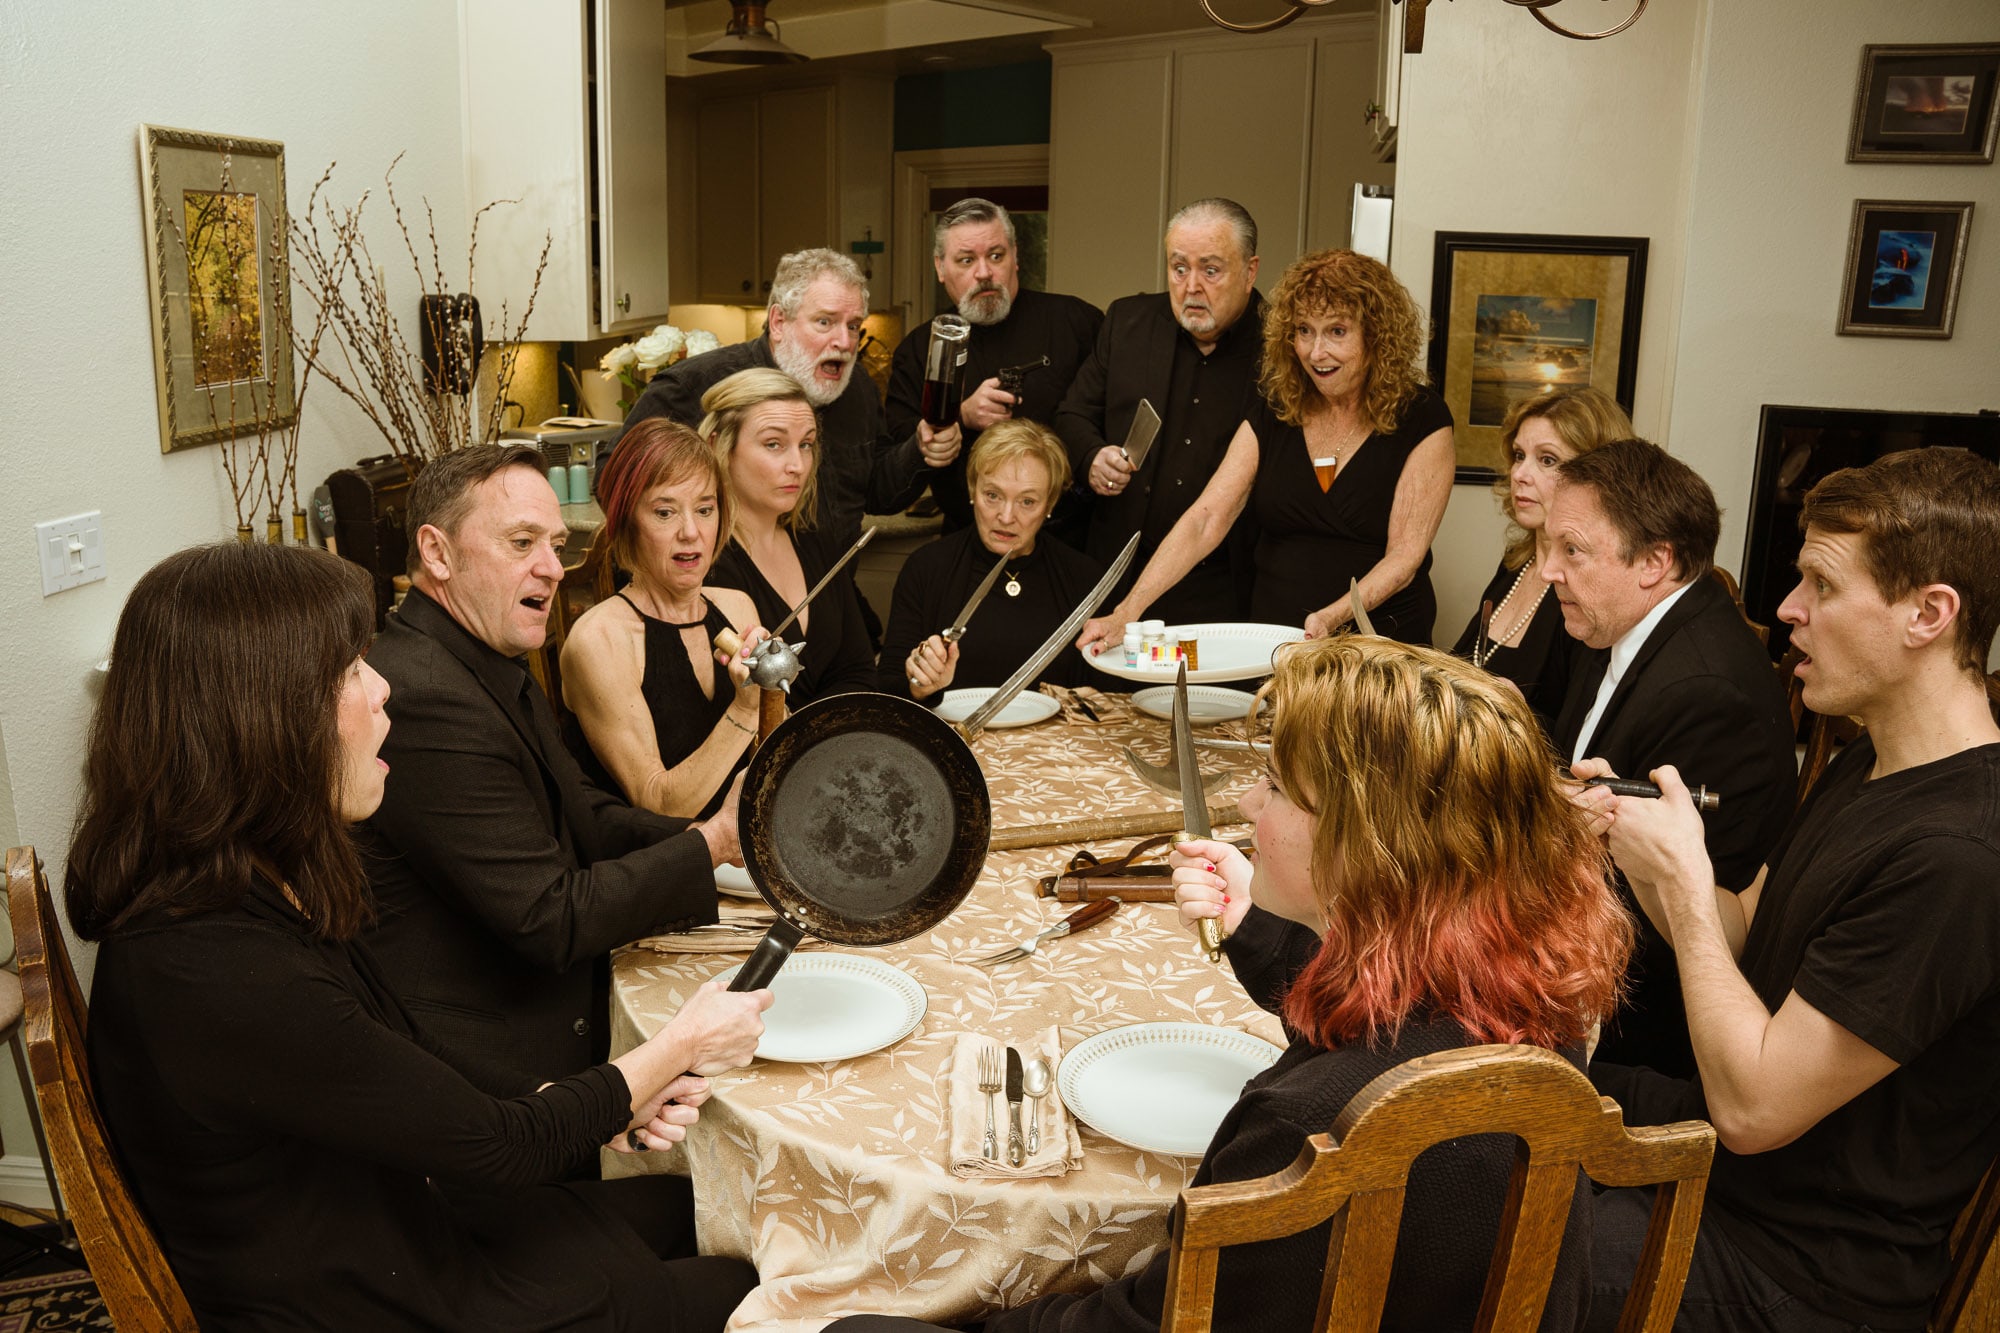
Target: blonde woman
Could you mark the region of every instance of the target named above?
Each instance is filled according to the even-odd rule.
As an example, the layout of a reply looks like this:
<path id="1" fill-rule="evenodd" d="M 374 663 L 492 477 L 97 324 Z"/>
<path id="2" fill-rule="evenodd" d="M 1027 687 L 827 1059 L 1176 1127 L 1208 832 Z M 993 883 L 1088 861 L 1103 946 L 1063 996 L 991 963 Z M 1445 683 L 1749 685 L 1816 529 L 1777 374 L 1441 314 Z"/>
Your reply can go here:
<path id="1" fill-rule="evenodd" d="M 1256 1179 L 1289 1167 L 1310 1135 L 1325 1132 L 1354 1095 L 1380 1074 L 1418 1056 L 1487 1043 L 1528 1043 L 1556 1050 L 1581 1068 L 1588 1030 L 1614 1006 L 1633 937 L 1633 923 L 1606 884 L 1607 856 L 1563 786 L 1536 721 L 1517 693 L 1444 652 L 1368 637 L 1338 636 L 1281 650 L 1264 694 L 1274 706 L 1270 771 L 1239 803 L 1255 825 L 1256 866 L 1223 841 L 1183 842 L 1172 859 L 1182 924 L 1220 917 L 1233 970 L 1256 1002 L 1283 1016 L 1292 1043 L 1273 1067 L 1251 1079 L 1218 1129 L 1191 1182 L 1194 1186 Z M 1511 1136 L 1485 1135 L 1437 1145 L 1413 1165 L 1381 1328 L 1412 1331 L 1471 1328 L 1479 1309 L 1516 1151 Z M 1213 1327 L 1219 1333 L 1309 1333 L 1315 1322 L 1329 1223 L 1286 1238 L 1231 1247 L 1219 1270 Z M 1168 1256 L 1161 1251 L 1147 1267 L 1092 1292 L 1055 1294 L 990 1316 L 983 1333 L 1146 1333 L 1159 1327 Z M 1574 1330 L 1589 1307 L 1591 1191 L 1577 1190 L 1540 1329 Z M 902 1333 L 924 1327 L 903 1319 L 860 1315 L 832 1326 L 841 1333 Z"/>
<path id="2" fill-rule="evenodd" d="M 1097 562 L 1043 530 L 1051 508 L 1068 487 L 1070 468 L 1062 442 L 1049 428 L 1027 419 L 1008 419 L 990 427 L 977 439 L 967 467 L 973 524 L 911 554 L 897 580 L 877 676 L 879 689 L 933 703 L 946 688 L 997 685 L 1007 679 L 1091 590 L 1104 570 Z M 999 579 L 971 618 L 961 641 L 947 644 L 941 634 L 1003 553 L 1009 558 Z M 1039 679 L 1074 686 L 1088 673 L 1073 647 L 1055 659 Z"/>
<path id="3" fill-rule="evenodd" d="M 747 593 L 761 626 L 779 625 L 844 552 L 814 531 L 820 449 L 818 416 L 799 382 L 780 370 L 752 367 L 717 382 L 701 398 L 705 416 L 698 431 L 714 451 L 724 473 L 732 503 L 731 535 L 716 558 L 710 584 Z M 816 598 L 784 636 L 793 643 L 805 640 L 801 673 L 792 683 L 787 702 L 795 709 L 824 696 L 874 688 L 874 653 L 851 572 L 844 572 Z"/>
<path id="4" fill-rule="evenodd" d="M 647 418 L 628 430 L 602 470 L 596 489 L 605 520 L 592 545 L 589 562 L 610 561 L 631 576 L 625 588 L 582 614 L 564 644 L 561 660 L 566 744 L 597 785 L 620 790 L 636 806 L 674 817 L 705 818 L 720 806 L 732 775 L 746 760 L 759 723 L 758 696 L 742 656 L 731 659 L 712 648 L 715 634 L 726 627 L 741 635 L 746 650 L 764 636 L 749 595 L 739 590 L 703 586 L 730 525 L 732 506 L 722 467 L 711 449 L 692 429 L 664 418 Z"/>
<path id="5" fill-rule="evenodd" d="M 1493 610 L 1482 632 L 1482 612 L 1475 612 L 1452 652 L 1517 685 L 1546 728 L 1561 709 L 1576 643 L 1564 630 L 1558 601 L 1540 575 L 1551 541 L 1544 522 L 1557 471 L 1564 462 L 1633 435 L 1632 422 L 1616 401 L 1600 389 L 1587 387 L 1557 390 L 1516 404 L 1507 414 L 1501 440 L 1510 462 L 1508 478 L 1496 488 L 1510 525 L 1509 540 L 1496 573 L 1481 597 Z"/>

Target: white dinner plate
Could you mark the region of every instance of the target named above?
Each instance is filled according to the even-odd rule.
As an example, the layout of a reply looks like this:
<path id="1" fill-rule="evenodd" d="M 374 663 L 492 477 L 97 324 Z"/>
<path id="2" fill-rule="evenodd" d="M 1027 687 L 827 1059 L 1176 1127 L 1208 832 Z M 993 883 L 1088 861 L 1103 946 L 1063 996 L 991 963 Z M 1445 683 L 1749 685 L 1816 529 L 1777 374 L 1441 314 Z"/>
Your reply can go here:
<path id="1" fill-rule="evenodd" d="M 1252 693 L 1235 689 L 1207 686 L 1190 686 L 1188 690 L 1190 723 L 1201 725 L 1240 719 L 1247 716 L 1254 697 Z M 1131 699 L 1135 707 L 1153 717 L 1168 721 L 1172 720 L 1175 690 L 1170 686 L 1156 686 L 1134 692 Z"/>
<path id="2" fill-rule="evenodd" d="M 720 893 L 733 898 L 759 900 L 761 896 L 745 867 L 726 864 L 714 868 L 714 879 Z"/>
<path id="3" fill-rule="evenodd" d="M 787 959 L 771 984 L 775 1002 L 764 1014 L 765 1030 L 755 1053 L 761 1059 L 785 1062 L 819 1062 L 850 1058 L 882 1049 L 910 1033 L 924 1017 L 928 1002 L 924 988 L 906 972 L 873 958 L 847 953 L 795 954 Z M 740 965 L 716 974 L 725 981 L 735 978 Z"/>
<path id="4" fill-rule="evenodd" d="M 1057 1089 L 1067 1109 L 1099 1133 L 1142 1150 L 1182 1156 L 1201 1156 L 1249 1079 L 1274 1064 L 1283 1052 L 1265 1041 L 1233 1029 L 1207 1025 L 1154 1023 L 1113 1028 L 1083 1040 L 1063 1057 L 1057 1075 Z"/>
<path id="5" fill-rule="evenodd" d="M 1189 684 L 1214 684 L 1257 679 L 1270 674 L 1272 655 L 1281 644 L 1302 640 L 1305 632 L 1297 627 L 1241 622 L 1210 622 L 1166 627 L 1166 636 L 1170 644 L 1184 638 L 1196 638 L 1199 668 L 1188 671 Z M 1151 684 L 1175 680 L 1179 664 L 1175 662 L 1125 664 L 1121 643 L 1111 643 L 1096 655 L 1086 654 L 1084 659 L 1098 670 L 1123 679 Z"/>
<path id="6" fill-rule="evenodd" d="M 1055 716 L 1061 709 L 1055 698 L 1035 690 L 1023 689 L 986 725 L 994 729 L 1017 727 L 1039 723 Z M 982 687 L 947 690 L 935 713 L 946 722 L 957 723 L 966 719 L 991 697 L 994 689 Z"/>

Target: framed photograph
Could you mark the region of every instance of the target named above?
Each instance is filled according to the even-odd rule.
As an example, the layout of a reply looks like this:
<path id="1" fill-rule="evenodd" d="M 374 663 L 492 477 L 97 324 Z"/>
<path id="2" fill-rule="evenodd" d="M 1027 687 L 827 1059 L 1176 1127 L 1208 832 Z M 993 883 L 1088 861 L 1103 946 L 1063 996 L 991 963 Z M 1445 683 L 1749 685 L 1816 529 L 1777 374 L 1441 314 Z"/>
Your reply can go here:
<path id="1" fill-rule="evenodd" d="M 289 302 L 288 225 L 282 143 L 148 125 L 142 127 L 142 170 L 148 230 L 147 265 L 154 324 L 155 365 L 162 451 L 169 452 L 255 434 L 272 434 L 289 426 L 297 417 Z"/>
<path id="2" fill-rule="evenodd" d="M 1946 203 L 1862 200 L 1856 202 L 1848 246 L 1843 302 L 1838 328 L 1839 334 L 1939 338 L 1951 338 L 1966 236 L 1974 206 L 1971 202 Z"/>
<path id="3" fill-rule="evenodd" d="M 1459 483 L 1488 485 L 1507 471 L 1500 429 L 1512 404 L 1559 387 L 1596 385 L 1631 410 L 1637 363 L 1648 242 L 1647 238 L 1439 232 L 1436 238 L 1431 309 L 1434 328 L 1429 361 L 1430 376 L 1454 414 Z"/>
<path id="4" fill-rule="evenodd" d="M 1848 162 L 1993 163 L 2000 132 L 2000 43 L 1946 45 L 1871 45 L 1864 47 L 1847 154 Z"/>

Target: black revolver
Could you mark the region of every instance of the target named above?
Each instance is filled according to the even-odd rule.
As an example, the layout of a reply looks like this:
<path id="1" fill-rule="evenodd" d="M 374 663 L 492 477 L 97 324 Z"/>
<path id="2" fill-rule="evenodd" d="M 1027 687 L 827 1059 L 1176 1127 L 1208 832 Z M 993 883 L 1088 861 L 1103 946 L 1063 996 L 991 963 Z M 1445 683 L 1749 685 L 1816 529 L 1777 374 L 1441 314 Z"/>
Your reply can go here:
<path id="1" fill-rule="evenodd" d="M 1048 366 L 1050 362 L 1049 356 L 1045 354 L 1037 360 L 1017 366 L 999 369 L 995 374 L 1000 389 L 1010 395 L 1015 401 L 1009 406 L 1009 416 L 1015 415 L 1014 410 L 1019 404 L 1027 376 L 1035 370 Z"/>

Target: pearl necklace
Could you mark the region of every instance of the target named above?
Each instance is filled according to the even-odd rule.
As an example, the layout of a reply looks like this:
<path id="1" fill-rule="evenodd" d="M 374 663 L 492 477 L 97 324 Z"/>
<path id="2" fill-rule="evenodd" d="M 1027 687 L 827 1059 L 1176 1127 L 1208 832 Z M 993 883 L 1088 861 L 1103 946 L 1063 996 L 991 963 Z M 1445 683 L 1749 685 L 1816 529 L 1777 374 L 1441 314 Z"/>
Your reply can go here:
<path id="1" fill-rule="evenodd" d="M 1533 618 L 1550 585 L 1543 579 L 1533 601 L 1526 608 L 1517 622 L 1509 626 L 1505 635 L 1494 636 L 1489 633 L 1492 624 L 1501 620 L 1519 592 L 1525 580 L 1536 568 L 1538 557 L 1531 557 L 1523 566 L 1509 591 L 1494 611 L 1490 619 L 1475 636 L 1473 648 L 1473 665 L 1483 669 L 1502 645 L 1503 640 L 1510 638 Z"/>

